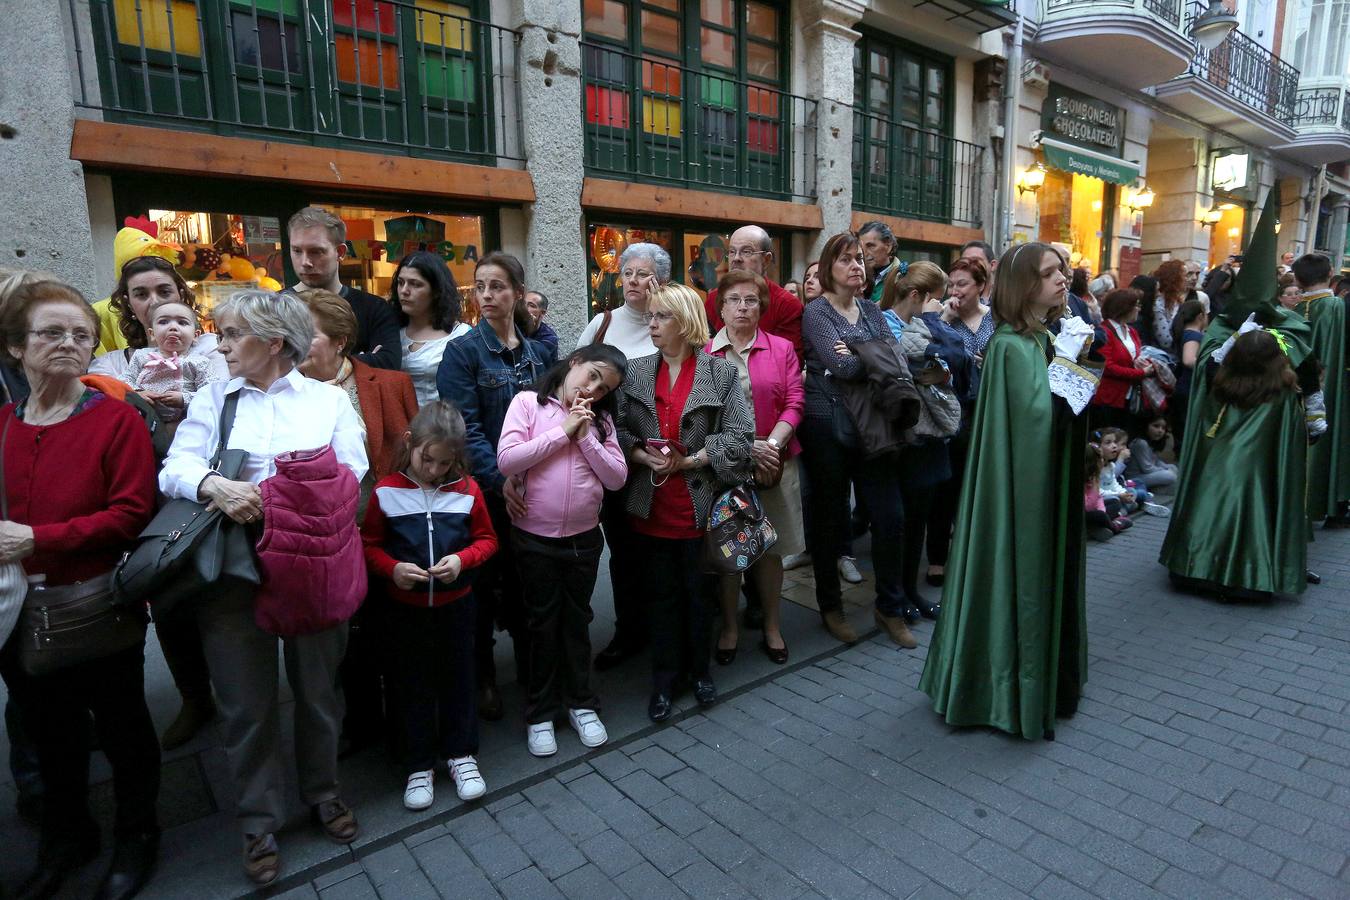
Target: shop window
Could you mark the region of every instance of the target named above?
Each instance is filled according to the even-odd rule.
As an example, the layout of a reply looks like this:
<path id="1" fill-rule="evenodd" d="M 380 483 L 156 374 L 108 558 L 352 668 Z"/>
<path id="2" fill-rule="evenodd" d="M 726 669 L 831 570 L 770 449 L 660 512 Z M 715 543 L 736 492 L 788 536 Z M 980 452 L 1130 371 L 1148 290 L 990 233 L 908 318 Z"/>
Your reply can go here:
<path id="1" fill-rule="evenodd" d="M 198 21 L 199 11 L 196 3 L 191 0 L 161 0 L 155 3 L 145 3 L 140 0 L 115 0 L 113 5 L 117 26 L 117 38 L 120 43 L 134 47 L 144 46 L 147 50 L 197 57 L 201 55 Z"/>
<path id="2" fill-rule="evenodd" d="M 1104 252 L 1108 244 L 1108 224 L 1114 208 L 1114 187 L 1098 179 L 1050 168 L 1038 196 L 1040 214 L 1038 240 L 1067 247 L 1071 267 L 1084 266 L 1096 275 L 1108 265 Z"/>
<path id="3" fill-rule="evenodd" d="M 1211 268 L 1224 262 L 1228 256 L 1241 254 L 1244 243 L 1246 223 L 1246 208 L 1236 203 L 1224 201 L 1217 203 L 1222 213 L 1218 222 L 1213 225 L 1210 230 L 1209 262 Z"/>
<path id="4" fill-rule="evenodd" d="M 284 271 L 281 237 L 282 222 L 278 218 L 235 213 L 150 209 L 147 216 L 158 226 L 158 239 L 179 245 L 184 251 L 178 270 L 193 290 L 199 306 L 205 315 L 201 324 L 205 330 L 215 330 L 209 316 L 216 304 L 238 290 L 259 286 L 272 290 L 281 290 Z"/>

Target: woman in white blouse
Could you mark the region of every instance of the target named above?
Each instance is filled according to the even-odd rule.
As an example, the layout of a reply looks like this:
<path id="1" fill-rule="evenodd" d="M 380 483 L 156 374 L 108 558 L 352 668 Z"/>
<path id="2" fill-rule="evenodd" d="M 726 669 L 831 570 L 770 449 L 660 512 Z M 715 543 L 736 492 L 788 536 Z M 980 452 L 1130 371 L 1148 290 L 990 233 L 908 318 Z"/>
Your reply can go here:
<path id="1" fill-rule="evenodd" d="M 459 320 L 462 308 L 461 298 L 451 273 L 442 259 L 427 251 L 414 251 L 401 260 L 395 273 L 389 301 L 401 323 L 402 368 L 413 380 L 419 407 L 439 398 L 436 376 L 447 343 L 470 330 L 471 326 Z"/>
<path id="2" fill-rule="evenodd" d="M 239 291 L 215 309 L 221 349 L 232 378 L 197 392 L 179 429 L 159 477 L 159 488 L 170 497 L 208 501 L 237 523 L 262 524 L 261 482 L 276 473 L 275 458 L 284 453 L 331 445 L 337 458 L 360 480 L 368 468 L 362 424 L 343 389 L 303 377 L 297 367 L 310 351 L 314 327 L 309 309 L 299 297 L 260 290 Z M 285 820 L 278 691 L 277 637 L 260 629 L 253 620 L 253 586 L 226 582 L 196 604 L 203 644 L 226 729 L 226 751 L 237 799 L 237 814 L 244 837 L 244 871 L 257 885 L 273 881 L 281 868 L 275 835 Z M 296 774 L 303 798 L 330 839 L 347 844 L 357 837 L 357 821 L 338 791 L 337 757 L 343 707 L 337 688 L 337 671 L 348 641 L 346 623 L 316 633 L 281 639 L 288 679 L 295 697 Z M 222 407 L 233 392 L 240 394 L 227 448 L 246 450 L 248 457 L 238 481 L 211 472 Z"/>

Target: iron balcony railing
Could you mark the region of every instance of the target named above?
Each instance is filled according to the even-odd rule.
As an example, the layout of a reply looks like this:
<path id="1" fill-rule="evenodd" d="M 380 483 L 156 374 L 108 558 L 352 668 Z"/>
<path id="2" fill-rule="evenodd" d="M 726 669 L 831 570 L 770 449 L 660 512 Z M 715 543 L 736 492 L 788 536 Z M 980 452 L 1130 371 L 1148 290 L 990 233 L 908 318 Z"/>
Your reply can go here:
<path id="1" fill-rule="evenodd" d="M 816 190 L 814 149 L 817 102 L 762 84 L 633 54 L 616 47 L 583 41 L 583 117 L 586 171 L 619 178 L 666 181 L 689 187 L 758 196 L 814 198 Z"/>
<path id="2" fill-rule="evenodd" d="M 93 46 L 85 46 L 75 28 L 81 106 L 98 109 L 109 120 L 247 136 L 267 136 L 326 146 L 353 146 L 422 156 L 464 158 L 485 163 L 522 159 L 518 69 L 520 34 L 490 23 L 441 12 L 411 0 L 88 0 Z M 75 23 L 83 0 L 68 0 Z"/>
<path id="3" fill-rule="evenodd" d="M 1075 11 L 1087 16 L 1096 16 L 1111 9 L 1132 8 L 1141 8 L 1150 14 L 1175 28 L 1180 26 L 1183 0 L 1044 0 L 1044 9 L 1045 13 L 1072 7 Z"/>
<path id="4" fill-rule="evenodd" d="M 1323 88 L 1304 88 L 1297 91 L 1293 124 L 1297 127 L 1328 126 L 1337 126 L 1350 131 L 1350 96 L 1339 87 L 1325 87 Z"/>
<path id="5" fill-rule="evenodd" d="M 1201 78 L 1247 105 L 1287 125 L 1294 125 L 1296 101 L 1300 71 L 1238 30 L 1233 30 L 1214 50 L 1208 51 L 1198 44 L 1187 74 Z M 1190 7 L 1186 28 L 1206 7 L 1197 3 Z"/>
<path id="6" fill-rule="evenodd" d="M 980 208 L 980 177 L 984 148 L 939 132 L 911 126 L 855 109 L 852 158 L 854 186 L 853 206 L 863 210 L 978 227 L 981 223 Z"/>

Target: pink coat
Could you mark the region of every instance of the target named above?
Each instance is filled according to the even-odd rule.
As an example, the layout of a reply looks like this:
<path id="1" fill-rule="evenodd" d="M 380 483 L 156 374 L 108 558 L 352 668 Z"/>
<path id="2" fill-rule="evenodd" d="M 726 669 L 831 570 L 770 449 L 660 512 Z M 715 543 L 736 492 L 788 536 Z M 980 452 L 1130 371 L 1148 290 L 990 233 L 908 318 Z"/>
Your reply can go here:
<path id="1" fill-rule="evenodd" d="M 266 632 L 283 636 L 317 633 L 346 621 L 355 613 L 366 596 L 367 582 L 363 548 L 356 521 L 358 482 L 350 469 L 339 463 L 330 445 L 321 449 L 290 452 L 275 458 L 276 474 L 260 483 L 265 529 L 257 545 L 261 585 L 255 599 L 255 623 Z"/>
<path id="2" fill-rule="evenodd" d="M 523 391 L 511 401 L 498 442 L 498 467 L 504 476 L 524 475 L 526 516 L 512 521 L 515 526 L 533 535 L 556 538 L 567 537 L 597 528 L 604 491 L 622 489 L 627 477 L 627 463 L 618 442 L 613 421 L 602 413 L 607 434 L 603 443 L 597 439 L 594 427 L 581 439 L 573 442 L 562 429 L 569 412 L 552 396 L 541 406 L 534 391 Z"/>
<path id="3" fill-rule="evenodd" d="M 761 328 L 750 350 L 748 364 L 757 439 L 765 439 L 780 420 L 790 424 L 794 430 L 794 435 L 785 450 L 784 458 L 790 458 L 801 452 L 795 433 L 804 416 L 804 388 L 796 350 L 788 340 L 769 334 Z M 713 350 L 714 339 L 704 348 L 708 354 L 726 359 L 725 349 Z"/>

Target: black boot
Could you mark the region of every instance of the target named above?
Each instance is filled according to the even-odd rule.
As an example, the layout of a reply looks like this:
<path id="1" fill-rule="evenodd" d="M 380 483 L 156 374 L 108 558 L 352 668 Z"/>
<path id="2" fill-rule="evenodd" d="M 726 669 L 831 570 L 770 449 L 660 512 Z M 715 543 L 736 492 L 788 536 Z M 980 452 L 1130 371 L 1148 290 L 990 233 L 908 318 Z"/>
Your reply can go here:
<path id="1" fill-rule="evenodd" d="M 136 895 L 149 880 L 157 859 L 159 847 L 159 834 L 155 832 L 146 832 L 119 838 L 116 843 L 110 868 L 95 895 L 95 900 L 126 900 Z"/>
<path id="2" fill-rule="evenodd" d="M 98 856 L 100 848 L 98 830 L 92 827 L 82 834 L 63 838 L 58 842 L 44 845 L 39 851 L 37 866 L 19 887 L 16 896 L 17 900 L 45 900 L 56 895 L 68 874 L 87 864 Z"/>

